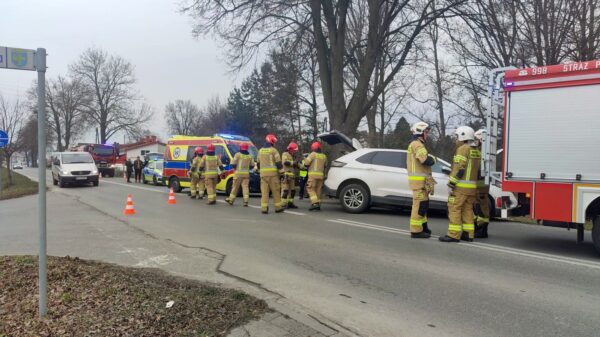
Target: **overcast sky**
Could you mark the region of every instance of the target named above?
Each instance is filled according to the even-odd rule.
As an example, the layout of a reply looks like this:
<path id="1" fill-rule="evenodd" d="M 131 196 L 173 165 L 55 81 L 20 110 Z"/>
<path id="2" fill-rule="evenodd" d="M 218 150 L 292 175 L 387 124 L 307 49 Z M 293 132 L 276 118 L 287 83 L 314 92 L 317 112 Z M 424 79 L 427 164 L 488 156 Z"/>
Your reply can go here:
<path id="1" fill-rule="evenodd" d="M 188 99 L 201 106 L 211 97 L 219 94 L 223 100 L 242 77 L 228 74 L 226 64 L 222 60 L 223 53 L 211 39 L 194 39 L 191 34 L 190 18 L 177 12 L 181 1 L 167 0 L 24 0 L 12 1 L 2 0 L 0 7 L 0 46 L 27 48 L 34 49 L 42 46 L 47 49 L 48 79 L 67 72 L 68 66 L 88 47 L 99 47 L 110 53 L 120 55 L 135 65 L 138 90 L 155 109 L 156 113 L 150 128 L 164 138 L 167 134 L 163 117 L 164 107 L 168 102 L 179 98 Z M 33 72 L 2 69 L 0 73 L 0 92 L 8 98 L 23 96 L 37 75 Z M 93 141 L 92 137 L 83 141 Z"/>

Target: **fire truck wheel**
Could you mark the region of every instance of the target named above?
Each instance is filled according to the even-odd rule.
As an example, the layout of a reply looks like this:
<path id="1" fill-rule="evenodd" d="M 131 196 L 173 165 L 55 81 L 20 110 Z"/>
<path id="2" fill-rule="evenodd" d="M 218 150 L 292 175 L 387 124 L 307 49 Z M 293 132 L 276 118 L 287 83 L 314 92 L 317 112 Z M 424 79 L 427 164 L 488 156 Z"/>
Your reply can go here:
<path id="1" fill-rule="evenodd" d="M 593 219 L 592 239 L 595 247 L 595 248 L 599 254 L 600 252 L 600 215 L 596 215 Z"/>

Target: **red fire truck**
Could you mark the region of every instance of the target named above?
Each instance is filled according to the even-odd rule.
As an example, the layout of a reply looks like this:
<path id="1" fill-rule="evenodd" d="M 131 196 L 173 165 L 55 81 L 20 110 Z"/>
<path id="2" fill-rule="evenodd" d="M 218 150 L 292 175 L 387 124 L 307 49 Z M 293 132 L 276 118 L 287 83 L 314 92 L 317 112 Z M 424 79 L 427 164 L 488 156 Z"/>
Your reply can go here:
<path id="1" fill-rule="evenodd" d="M 80 151 L 89 152 L 92 156 L 100 173 L 104 176 L 114 177 L 115 173 L 115 166 L 119 157 L 119 144 L 116 143 L 112 145 L 84 143 L 80 143 L 71 149 L 73 151 Z"/>
<path id="2" fill-rule="evenodd" d="M 531 217 L 546 225 L 577 230 L 577 242 L 584 241 L 584 223 L 591 221 L 593 225 L 591 236 L 596 249 L 600 254 L 600 103 L 600 61 L 583 62 L 523 69 L 495 69 L 490 73 L 489 85 L 492 107 L 488 112 L 488 129 L 490 133 L 484 140 L 483 172 L 489 182 L 498 179 L 504 191 L 514 192 Z M 497 144 L 502 146 L 502 173 L 494 174 Z"/>

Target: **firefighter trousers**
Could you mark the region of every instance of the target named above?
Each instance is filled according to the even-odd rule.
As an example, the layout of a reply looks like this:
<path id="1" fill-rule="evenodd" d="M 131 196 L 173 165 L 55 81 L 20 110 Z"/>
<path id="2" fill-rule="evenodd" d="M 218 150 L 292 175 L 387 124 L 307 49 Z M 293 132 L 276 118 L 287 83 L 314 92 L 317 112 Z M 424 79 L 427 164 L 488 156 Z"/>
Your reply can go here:
<path id="1" fill-rule="evenodd" d="M 208 201 L 211 202 L 216 201 L 216 189 L 217 179 L 219 178 L 211 178 L 207 177 L 205 178 L 205 182 L 207 193 Z"/>
<path id="2" fill-rule="evenodd" d="M 322 191 L 324 180 L 322 177 L 309 176 L 308 179 L 306 186 L 306 189 L 309 195 L 312 204 L 320 204 L 320 199 Z"/>
<path id="3" fill-rule="evenodd" d="M 234 177 L 233 180 L 231 192 L 228 198 L 229 201 L 234 202 L 238 194 L 238 192 L 241 185 L 243 195 L 243 199 L 244 203 L 248 203 L 249 199 L 249 176 L 240 176 L 238 177 Z"/>
<path id="4" fill-rule="evenodd" d="M 474 217 L 473 208 L 477 198 L 477 195 L 475 190 L 456 188 L 453 193 L 448 196 L 448 215 L 449 219 L 448 236 L 459 240 L 463 231 L 468 233 L 469 238 L 474 238 L 474 232 L 475 228 L 474 223 Z"/>
<path id="5" fill-rule="evenodd" d="M 424 188 L 413 190 L 413 200 L 411 213 L 410 220 L 410 229 L 411 233 L 419 233 L 423 231 L 423 225 L 427 223 L 427 215 L 429 207 L 429 193 Z"/>
<path id="6" fill-rule="evenodd" d="M 204 195 L 205 186 L 204 179 L 201 178 L 199 174 L 195 173 L 192 173 L 191 178 L 190 188 L 191 192 L 191 196 L 193 197 L 197 195 L 201 197 L 205 196 Z"/>
<path id="7" fill-rule="evenodd" d="M 479 226 L 489 224 L 490 220 L 489 194 L 489 187 L 486 188 L 478 189 L 477 201 L 474 207 L 475 219 L 476 225 Z"/>
<path id="8" fill-rule="evenodd" d="M 269 199 L 269 194 L 272 193 L 274 201 L 274 205 L 276 210 L 280 210 L 282 207 L 281 196 L 281 192 L 280 181 L 278 176 L 261 176 L 261 186 L 260 184 L 261 192 L 261 211 L 268 211 Z"/>
<path id="9" fill-rule="evenodd" d="M 282 202 L 285 204 L 289 204 L 293 203 L 293 201 L 295 194 L 295 176 L 293 175 L 288 175 L 286 174 L 283 179 L 282 182 L 281 186 L 282 192 Z"/>

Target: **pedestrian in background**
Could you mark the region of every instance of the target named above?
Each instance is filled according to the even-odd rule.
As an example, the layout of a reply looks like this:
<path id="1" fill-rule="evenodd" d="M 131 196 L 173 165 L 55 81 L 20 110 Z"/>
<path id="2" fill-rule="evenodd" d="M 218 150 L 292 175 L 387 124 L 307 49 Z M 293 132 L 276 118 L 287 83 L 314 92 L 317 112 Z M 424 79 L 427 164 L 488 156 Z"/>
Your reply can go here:
<path id="1" fill-rule="evenodd" d="M 299 200 L 302 200 L 305 196 L 305 188 L 307 181 L 308 171 L 306 167 L 304 165 L 304 161 L 308 156 L 307 152 L 303 155 L 303 159 L 299 165 Z"/>
<path id="2" fill-rule="evenodd" d="M 133 167 L 134 165 L 130 157 L 125 163 L 126 169 L 126 171 L 127 183 L 131 183 L 130 179 L 132 175 L 133 171 Z"/>
<path id="3" fill-rule="evenodd" d="M 136 160 L 134 161 L 133 166 L 135 174 L 135 182 L 137 183 L 141 182 L 141 176 L 142 170 L 144 166 L 144 162 L 141 160 L 139 156 L 138 156 Z"/>

